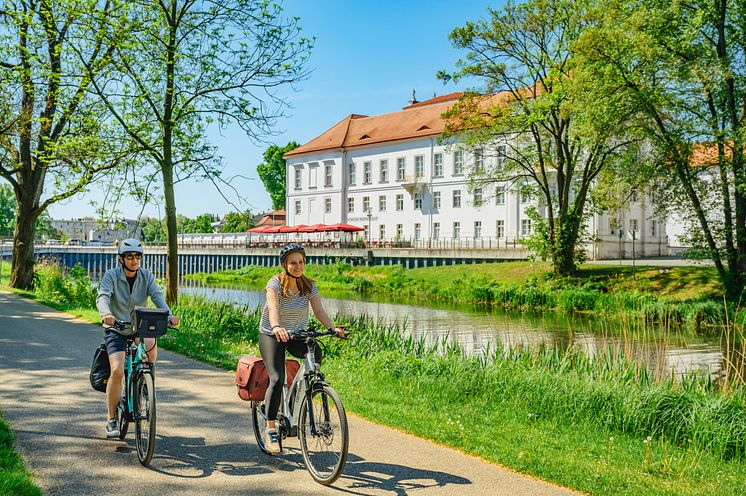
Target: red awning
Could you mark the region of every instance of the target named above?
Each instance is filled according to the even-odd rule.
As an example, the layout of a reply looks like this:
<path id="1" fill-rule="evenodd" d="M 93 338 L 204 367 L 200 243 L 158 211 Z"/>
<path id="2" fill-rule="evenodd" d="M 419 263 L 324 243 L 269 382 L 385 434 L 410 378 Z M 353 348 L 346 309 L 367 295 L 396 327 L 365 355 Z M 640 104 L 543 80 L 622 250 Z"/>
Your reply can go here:
<path id="1" fill-rule="evenodd" d="M 363 231 L 366 230 L 362 227 L 355 226 L 350 224 L 342 223 L 336 223 L 338 224 L 327 225 L 324 231 L 335 231 L 350 232 Z"/>

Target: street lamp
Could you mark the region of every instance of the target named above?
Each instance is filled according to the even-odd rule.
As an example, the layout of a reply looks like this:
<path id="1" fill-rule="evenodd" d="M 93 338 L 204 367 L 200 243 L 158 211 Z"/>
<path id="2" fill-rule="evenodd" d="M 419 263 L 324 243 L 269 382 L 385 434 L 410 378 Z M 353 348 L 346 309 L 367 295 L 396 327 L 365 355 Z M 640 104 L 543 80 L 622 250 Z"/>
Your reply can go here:
<path id="1" fill-rule="evenodd" d="M 367 211 L 368 223 L 368 245 L 370 248 L 371 244 L 371 225 L 372 211 L 369 207 Z"/>

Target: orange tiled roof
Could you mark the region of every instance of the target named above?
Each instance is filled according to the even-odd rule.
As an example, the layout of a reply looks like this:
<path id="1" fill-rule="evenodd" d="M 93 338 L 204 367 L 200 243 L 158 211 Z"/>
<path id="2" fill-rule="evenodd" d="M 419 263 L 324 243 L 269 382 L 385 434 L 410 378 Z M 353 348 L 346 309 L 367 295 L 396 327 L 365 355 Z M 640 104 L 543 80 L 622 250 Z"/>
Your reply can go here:
<path id="1" fill-rule="evenodd" d="M 439 135 L 444 131 L 445 122 L 440 116 L 456 103 L 463 93 L 458 92 L 437 97 L 410 105 L 399 111 L 373 116 L 351 114 L 322 134 L 303 145 L 286 153 L 285 158 L 321 151 L 334 150 L 428 136 Z M 493 102 L 506 99 L 508 95 L 507 91 L 488 96 L 485 102 Z"/>
<path id="2" fill-rule="evenodd" d="M 277 226 L 285 225 L 286 217 L 286 213 L 284 209 L 282 210 L 278 210 L 262 215 L 261 219 L 256 223 L 255 227 L 259 227 L 264 225 Z"/>

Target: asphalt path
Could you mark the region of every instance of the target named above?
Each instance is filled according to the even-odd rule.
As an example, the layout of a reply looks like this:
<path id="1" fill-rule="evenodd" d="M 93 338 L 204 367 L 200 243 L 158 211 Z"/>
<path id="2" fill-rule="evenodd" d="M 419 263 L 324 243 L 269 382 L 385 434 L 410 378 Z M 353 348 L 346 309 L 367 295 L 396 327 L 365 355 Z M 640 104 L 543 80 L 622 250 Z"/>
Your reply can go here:
<path id="1" fill-rule="evenodd" d="M 233 374 L 161 349 L 159 353 L 157 382 L 158 432 L 154 458 L 148 468 L 139 465 L 131 432 L 123 441 L 104 439 L 105 414 L 104 395 L 91 389 L 87 379 L 94 349 L 102 340 L 101 328 L 15 295 L 0 291 L 0 409 L 16 435 L 18 448 L 41 489 L 48 495 L 289 495 L 539 495 L 569 495 L 577 493 L 514 472 L 482 460 L 350 415 L 350 452 L 343 476 L 330 488 L 316 484 L 305 470 L 297 440 L 288 442 L 284 454 L 274 457 L 266 456 L 256 446 L 250 424 L 249 404 L 237 398 Z"/>

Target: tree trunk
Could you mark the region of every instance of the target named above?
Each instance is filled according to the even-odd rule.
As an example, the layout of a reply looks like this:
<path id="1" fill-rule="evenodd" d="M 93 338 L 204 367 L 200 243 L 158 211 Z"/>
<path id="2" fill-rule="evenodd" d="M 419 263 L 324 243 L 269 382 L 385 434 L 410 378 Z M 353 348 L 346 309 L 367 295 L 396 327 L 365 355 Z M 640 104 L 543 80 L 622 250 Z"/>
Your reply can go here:
<path id="1" fill-rule="evenodd" d="M 173 165 L 162 165 L 163 184 L 164 189 L 166 221 L 167 229 L 167 259 L 166 282 L 166 300 L 169 305 L 175 305 L 178 301 L 178 238 L 176 216 L 176 212 L 173 177 Z"/>
<path id="2" fill-rule="evenodd" d="M 16 225 L 14 234 L 10 286 L 19 289 L 32 289 L 33 284 L 34 264 L 34 242 L 36 230 L 36 225 L 35 206 L 32 198 L 24 194 L 19 202 L 18 213 L 16 217 Z"/>

